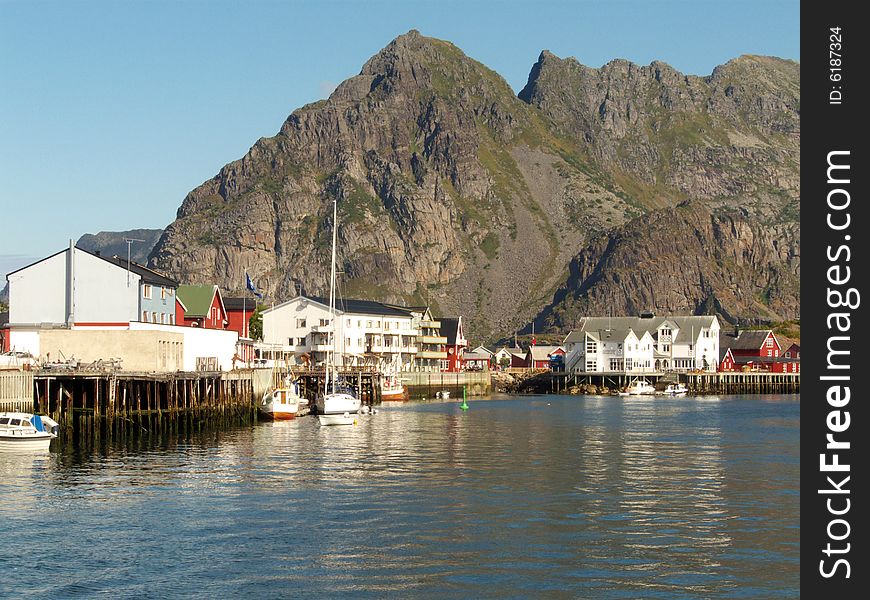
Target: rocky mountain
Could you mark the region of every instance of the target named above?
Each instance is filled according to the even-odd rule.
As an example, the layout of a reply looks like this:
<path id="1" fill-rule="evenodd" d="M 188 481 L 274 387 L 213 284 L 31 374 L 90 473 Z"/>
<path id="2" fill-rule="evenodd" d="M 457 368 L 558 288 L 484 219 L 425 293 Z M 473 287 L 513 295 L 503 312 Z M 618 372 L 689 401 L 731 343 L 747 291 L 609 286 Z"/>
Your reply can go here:
<path id="1" fill-rule="evenodd" d="M 161 229 L 135 229 L 121 232 L 99 232 L 95 234 L 83 234 L 75 244 L 81 248 L 93 252 L 99 251 L 103 256 L 111 256 L 116 255 L 126 258 L 128 250 L 126 239 L 134 240 L 130 246 L 130 257 L 132 261 L 141 264 L 146 265 L 150 254 L 163 232 Z"/>
<path id="2" fill-rule="evenodd" d="M 500 76 L 450 44 L 412 31 L 391 42 L 326 99 L 295 110 L 274 137 L 259 139 L 247 154 L 189 193 L 150 256 L 151 264 L 186 282 L 216 282 L 228 291 L 242 290 L 245 269 L 276 302 L 299 293 L 324 294 L 328 288 L 333 201 L 337 203 L 342 294 L 397 302 L 430 303 L 441 315 L 464 314 L 474 338 L 493 339 L 535 319 L 558 328 L 570 323 L 578 310 L 601 310 L 608 301 L 614 313 L 643 309 L 716 310 L 732 316 L 765 311 L 788 317 L 799 314 L 799 303 L 789 306 L 799 271 L 799 64 L 766 57 L 742 57 L 716 69 L 710 77 L 686 76 L 659 62 L 643 68 L 618 59 L 597 70 L 543 52 L 518 96 Z M 698 255 L 699 285 L 687 279 L 673 294 L 664 276 L 674 271 L 672 250 L 678 245 Z M 614 291 L 619 282 L 600 270 L 609 265 L 650 273 L 652 291 Z M 735 234 L 724 235 L 725 223 L 734 223 Z M 743 246 L 750 232 L 756 245 Z"/>

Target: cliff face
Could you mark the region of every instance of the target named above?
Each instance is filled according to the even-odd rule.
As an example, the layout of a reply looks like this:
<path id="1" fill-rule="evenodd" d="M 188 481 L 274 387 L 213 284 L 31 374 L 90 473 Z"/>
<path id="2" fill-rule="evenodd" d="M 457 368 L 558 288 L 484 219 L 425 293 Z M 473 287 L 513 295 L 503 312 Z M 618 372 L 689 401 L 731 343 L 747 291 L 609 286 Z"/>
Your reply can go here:
<path id="1" fill-rule="evenodd" d="M 228 291 L 242 290 L 245 268 L 274 301 L 281 301 L 299 293 L 326 294 L 328 287 L 333 200 L 338 206 L 339 267 L 344 295 L 400 302 L 430 303 L 442 314 L 465 314 L 474 337 L 492 338 L 521 327 L 552 302 L 549 321 L 562 324 L 568 311 L 566 285 L 584 285 L 568 276 L 588 259 L 576 254 L 592 240 L 600 240 L 632 219 L 691 197 L 701 199 L 700 207 L 744 207 L 747 223 L 776 222 L 789 237 L 786 245 L 797 247 L 798 165 L 798 65 L 774 59 L 742 58 L 717 69 L 709 79 L 683 77 L 665 65 L 641 67 L 618 61 L 596 70 L 543 53 L 526 86 L 518 98 L 502 78 L 450 44 L 411 32 L 396 39 L 364 65 L 360 74 L 340 84 L 329 98 L 294 111 L 274 137 L 260 139 L 243 158 L 225 166 L 215 177 L 190 192 L 151 255 L 151 265 L 191 283 L 215 282 Z M 752 303 L 725 307 L 736 314 L 757 308 Z"/>
<path id="2" fill-rule="evenodd" d="M 150 253 L 160 238 L 164 230 L 154 229 L 137 229 L 128 231 L 116 232 L 101 231 L 95 234 L 83 234 L 76 243 L 77 247 L 94 252 L 98 251 L 104 256 L 111 256 L 115 255 L 126 258 L 128 249 L 126 239 L 132 240 L 130 247 L 130 257 L 132 261 L 141 264 L 146 264 Z"/>
<path id="3" fill-rule="evenodd" d="M 593 240 L 571 261 L 569 277 L 556 293 L 552 304 L 544 309 L 538 319 L 541 326 L 569 329 L 575 326 L 580 316 L 588 314 L 607 315 L 613 306 L 623 309 L 613 314 L 636 314 L 650 310 L 661 313 L 719 314 L 728 319 L 756 317 L 777 321 L 799 316 L 800 295 L 799 284 L 800 267 L 799 252 L 794 231 L 791 236 L 779 237 L 777 232 L 749 217 L 746 211 L 722 210 L 712 211 L 699 201 L 688 201 L 675 207 L 652 212 Z M 785 230 L 798 229 L 796 223 Z"/>

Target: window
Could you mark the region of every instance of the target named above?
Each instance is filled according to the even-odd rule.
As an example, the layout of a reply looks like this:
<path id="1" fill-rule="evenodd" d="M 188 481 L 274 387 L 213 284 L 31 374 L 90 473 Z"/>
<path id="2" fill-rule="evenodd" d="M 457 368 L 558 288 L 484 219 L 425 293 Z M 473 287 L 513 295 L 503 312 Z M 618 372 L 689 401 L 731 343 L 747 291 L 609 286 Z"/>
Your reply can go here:
<path id="1" fill-rule="evenodd" d="M 593 340 L 587 340 L 586 345 L 586 353 L 589 354 L 593 354 L 597 353 L 597 342 Z"/>
<path id="2" fill-rule="evenodd" d="M 158 324 L 157 318 L 157 314 L 156 312 L 152 312 L 151 315 L 152 319 L 151 322 L 156 324 L 157 322 Z"/>
<path id="3" fill-rule="evenodd" d="M 305 318 L 299 318 L 296 320 L 296 324 L 297 328 L 304 328 L 307 326 Z"/>
<path id="4" fill-rule="evenodd" d="M 320 319 L 320 326 L 328 326 L 329 324 L 329 320 L 327 319 Z"/>
<path id="5" fill-rule="evenodd" d="M 770 349 L 767 350 L 767 355 L 768 357 L 772 357 L 773 355 L 773 351 Z"/>
<path id="6" fill-rule="evenodd" d="M 766 340 L 766 347 L 768 348 L 772 348 L 774 345 L 773 339 L 770 337 L 769 336 Z"/>
<path id="7" fill-rule="evenodd" d="M 143 311 L 142 316 L 142 322 L 147 323 L 148 321 L 148 313 L 147 311 Z"/>
<path id="8" fill-rule="evenodd" d="M 625 371 L 629 371 L 633 370 L 633 359 L 629 358 L 628 357 L 625 361 Z"/>
<path id="9" fill-rule="evenodd" d="M 152 298 L 152 294 L 151 285 L 149 284 L 143 284 L 143 298 L 150 299 Z"/>
<path id="10" fill-rule="evenodd" d="M 588 360 L 587 358 L 586 365 L 586 371 L 589 372 L 597 371 L 597 360 Z"/>
<path id="11" fill-rule="evenodd" d="M 670 328 L 662 328 L 661 331 L 661 335 L 664 337 L 669 337 L 673 334 Z"/>
<path id="12" fill-rule="evenodd" d="M 175 316 L 174 314 L 171 314 L 169 315 L 170 325 L 175 325 Z"/>
<path id="13" fill-rule="evenodd" d="M 370 320 L 366 322 L 366 326 L 367 328 L 371 328 L 372 326 L 372 321 Z"/>
<path id="14" fill-rule="evenodd" d="M 351 343 L 351 338 L 346 338 L 346 346 L 350 346 L 352 342 Z"/>
<path id="15" fill-rule="evenodd" d="M 161 286 L 161 299 L 166 299 L 167 295 L 167 290 L 165 286 Z"/>
<path id="16" fill-rule="evenodd" d="M 304 337 L 300 337 L 298 338 L 297 339 L 297 346 L 305 346 L 306 342 L 306 338 Z"/>

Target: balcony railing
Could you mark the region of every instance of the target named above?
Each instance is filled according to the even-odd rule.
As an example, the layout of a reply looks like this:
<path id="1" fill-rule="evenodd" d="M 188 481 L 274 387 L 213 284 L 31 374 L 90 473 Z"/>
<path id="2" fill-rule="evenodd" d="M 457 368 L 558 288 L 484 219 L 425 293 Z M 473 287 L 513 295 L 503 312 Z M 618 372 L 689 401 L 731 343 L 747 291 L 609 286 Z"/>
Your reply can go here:
<path id="1" fill-rule="evenodd" d="M 440 329 L 441 325 L 440 321 L 430 320 L 422 320 L 418 323 L 420 327 L 424 327 L 436 329 Z"/>
<path id="2" fill-rule="evenodd" d="M 427 359 L 447 359 L 447 353 L 444 351 L 433 351 L 423 350 L 416 353 L 416 358 Z"/>
<path id="3" fill-rule="evenodd" d="M 447 337 L 437 336 L 419 335 L 421 336 L 417 336 L 416 340 L 418 343 L 429 344 L 447 344 Z"/>

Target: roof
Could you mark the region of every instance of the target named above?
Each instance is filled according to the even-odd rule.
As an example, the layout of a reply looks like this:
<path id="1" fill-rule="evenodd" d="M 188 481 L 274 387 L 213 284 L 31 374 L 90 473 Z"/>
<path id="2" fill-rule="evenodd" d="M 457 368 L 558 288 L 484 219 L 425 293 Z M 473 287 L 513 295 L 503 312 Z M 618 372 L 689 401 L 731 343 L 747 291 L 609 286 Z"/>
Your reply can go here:
<path id="1" fill-rule="evenodd" d="M 734 332 L 728 331 L 726 332 L 720 331 L 719 341 L 720 345 L 720 353 L 724 354 L 724 350 L 728 349 L 737 350 L 757 350 L 761 348 L 771 331 L 769 330 L 741 330 L 735 338 Z"/>
<path id="2" fill-rule="evenodd" d="M 565 339 L 565 343 L 583 341 L 585 332 L 602 332 L 598 335 L 605 335 L 604 331 L 610 334 L 606 337 L 617 339 L 623 339 L 633 330 L 639 339 L 648 331 L 652 336 L 662 324 L 668 321 L 674 323 L 681 333 L 694 329 L 699 332 L 703 328 L 710 328 L 717 321 L 717 317 L 712 315 L 688 315 L 682 316 L 668 315 L 648 318 L 624 316 L 618 317 L 584 317 L 578 329 L 571 331 Z"/>
<path id="3" fill-rule="evenodd" d="M 130 271 L 139 275 L 143 282 L 151 284 L 174 288 L 178 286 L 178 282 L 134 262 L 130 261 Z M 128 267 L 126 259 L 115 256 L 109 257 L 75 246 L 76 250 L 104 260 L 109 263 L 122 268 L 126 270 Z M 61 250 L 18 269 L 7 274 L 7 278 L 12 274 L 17 273 L 58 255 L 67 252 L 70 248 L 65 248 Z"/>
<path id="4" fill-rule="evenodd" d="M 483 352 L 470 352 L 465 352 L 462 356 L 462 361 L 483 360 L 490 361 L 490 355 Z"/>
<path id="5" fill-rule="evenodd" d="M 249 297 L 224 297 L 223 300 L 224 306 L 227 311 L 241 311 L 246 310 L 249 312 L 253 312 L 257 305 L 257 300 Z"/>
<path id="6" fill-rule="evenodd" d="M 185 308 L 185 317 L 204 317 L 208 315 L 212 304 L 213 299 L 216 293 L 220 297 L 219 291 L 216 285 L 179 285 L 177 291 L 177 296 Z"/>
<path id="7" fill-rule="evenodd" d="M 336 300 L 336 310 L 346 313 L 366 314 L 373 315 L 403 317 L 409 317 L 410 309 L 403 309 L 399 308 L 394 305 L 388 305 L 378 302 L 369 300 L 349 299 L 340 298 Z M 329 307 L 329 299 L 320 297 L 307 297 L 311 300 Z"/>
<path id="8" fill-rule="evenodd" d="M 457 339 L 461 321 L 461 317 L 457 318 L 450 318 L 444 317 L 439 319 L 441 324 L 440 331 L 440 335 L 447 338 L 447 345 L 457 345 L 458 343 Z"/>
<path id="9" fill-rule="evenodd" d="M 479 353 L 485 353 L 489 355 L 494 355 L 495 353 L 487 348 L 483 345 L 479 345 L 470 352 Z"/>
<path id="10" fill-rule="evenodd" d="M 173 288 L 178 287 L 178 282 L 159 273 L 130 260 L 129 267 L 131 272 L 135 273 L 141 277 L 142 282 L 154 285 Z M 128 267 L 128 262 L 126 258 L 122 258 L 117 256 L 108 257 L 76 247 L 78 249 L 84 251 L 125 269 L 125 271 Z"/>

